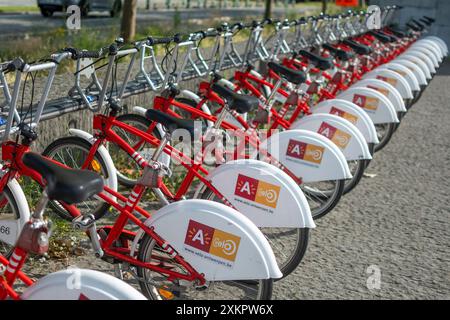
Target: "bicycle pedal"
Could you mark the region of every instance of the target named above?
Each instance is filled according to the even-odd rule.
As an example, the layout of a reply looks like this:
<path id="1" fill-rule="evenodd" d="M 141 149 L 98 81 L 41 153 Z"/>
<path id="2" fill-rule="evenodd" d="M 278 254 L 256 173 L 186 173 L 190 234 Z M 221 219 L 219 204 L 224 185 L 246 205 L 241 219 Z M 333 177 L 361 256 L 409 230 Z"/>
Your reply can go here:
<path id="1" fill-rule="evenodd" d="M 86 216 L 82 216 L 82 215 L 72 220 L 72 224 L 75 229 L 86 231 L 88 229 L 92 226 L 95 225 L 95 219 L 92 215 Z"/>

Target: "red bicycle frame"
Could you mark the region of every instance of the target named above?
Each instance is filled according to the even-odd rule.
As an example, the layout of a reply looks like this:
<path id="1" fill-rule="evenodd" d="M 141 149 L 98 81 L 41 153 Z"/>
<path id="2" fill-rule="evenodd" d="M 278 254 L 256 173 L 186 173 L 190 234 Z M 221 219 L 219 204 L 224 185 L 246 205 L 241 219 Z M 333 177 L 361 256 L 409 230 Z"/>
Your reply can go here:
<path id="1" fill-rule="evenodd" d="M 131 212 L 137 212 L 146 218 L 150 218 L 150 213 L 139 207 L 137 204 L 147 188 L 141 185 L 136 185 L 128 198 L 123 196 L 106 186 L 104 187 L 104 191 L 112 196 L 125 203 L 125 205 L 121 205 L 103 192 L 97 195 L 103 200 L 119 211 L 120 215 L 112 227 L 107 227 L 109 231 L 107 238 L 100 241 L 102 249 L 107 255 L 127 262 L 133 265 L 150 269 L 160 273 L 168 275 L 169 280 L 177 278 L 191 281 L 198 280 L 202 285 L 205 281 L 204 277 L 190 266 L 169 244 Z M 165 251 L 171 253 L 174 260 L 186 270 L 187 274 L 181 273 L 152 264 L 143 262 L 133 257 L 129 256 L 130 251 L 128 248 L 112 246 L 124 232 L 129 235 L 135 235 L 135 233 L 125 230 L 124 229 L 129 220 L 147 233 Z M 18 144 L 12 141 L 8 141 L 2 144 L 2 159 L 8 163 L 3 166 L 7 171 L 0 180 L 0 193 L 11 178 L 25 176 L 29 177 L 44 187 L 45 185 L 41 175 L 24 165 L 22 161 L 23 155 L 29 151 L 29 146 Z M 18 298 L 11 286 L 17 278 L 17 277 L 29 286 L 33 282 L 17 269 L 16 271 L 5 275 L 0 281 L 6 293 L 14 298 Z M 79 210 L 73 205 L 68 205 L 60 202 L 69 213 L 75 218 L 80 215 Z M 20 267 L 27 257 L 17 247 L 14 252 L 21 257 L 15 264 L 20 262 Z M 4 258 L 0 256 L 0 262 L 6 266 L 11 263 Z M 94 157 L 90 157 L 85 163 L 83 167 L 87 168 Z M 64 167 L 64 165 L 54 160 L 50 159 L 53 162 Z M 93 145 L 93 149 L 101 145 L 98 143 Z M 116 135 L 118 139 L 125 143 L 120 137 Z M 216 189 L 211 186 L 212 191 Z M 0 298 L 2 297 L 0 289 Z"/>

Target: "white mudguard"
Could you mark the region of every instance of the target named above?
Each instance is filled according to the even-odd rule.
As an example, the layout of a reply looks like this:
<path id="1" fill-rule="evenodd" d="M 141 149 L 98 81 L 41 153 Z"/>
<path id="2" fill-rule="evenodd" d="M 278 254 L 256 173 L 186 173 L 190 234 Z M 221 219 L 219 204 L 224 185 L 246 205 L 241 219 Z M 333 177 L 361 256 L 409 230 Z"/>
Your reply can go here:
<path id="1" fill-rule="evenodd" d="M 412 56 L 416 57 L 423 62 L 424 62 L 430 73 L 432 75 L 436 73 L 436 69 L 435 69 L 433 61 L 431 60 L 429 56 L 418 50 L 410 49 L 404 53 L 404 56 Z"/>
<path id="2" fill-rule="evenodd" d="M 365 111 L 358 106 L 351 102 L 345 100 L 339 99 L 329 99 L 321 102 L 312 108 L 311 109 L 312 114 L 327 113 L 332 114 L 337 116 L 342 117 L 349 121 L 357 127 L 364 137 L 367 143 L 375 144 L 379 143 L 379 138 L 378 140 L 376 129 L 372 121 Z"/>
<path id="3" fill-rule="evenodd" d="M 98 149 L 98 153 L 101 158 L 106 166 L 108 177 L 105 181 L 105 185 L 111 189 L 117 192 L 118 185 L 116 168 L 115 167 L 112 159 L 105 146 L 101 145 Z M 85 140 L 92 145 L 95 141 L 95 137 L 89 133 L 79 129 L 69 129 L 70 134 L 81 138 Z M 115 200 L 115 196 L 111 199 Z"/>
<path id="4" fill-rule="evenodd" d="M 147 300 L 142 294 L 132 287 L 119 279 L 107 274 L 98 271 L 74 268 L 64 270 L 52 273 L 40 279 L 30 287 L 21 295 L 21 299 L 26 300 Z"/>
<path id="5" fill-rule="evenodd" d="M 398 61 L 404 59 L 410 61 L 419 66 L 422 71 L 423 71 L 425 75 L 427 80 L 431 80 L 432 78 L 431 72 L 428 67 L 426 63 L 416 56 L 411 54 L 404 53 L 395 59 L 394 61 Z"/>
<path id="6" fill-rule="evenodd" d="M 439 45 L 443 51 L 445 57 L 446 56 L 448 55 L 448 49 L 447 45 L 441 38 L 434 36 L 428 36 L 424 38 L 424 40 L 428 40 L 433 41 Z"/>
<path id="7" fill-rule="evenodd" d="M 218 83 L 234 91 L 236 90 L 236 85 L 232 82 L 224 78 L 222 78 L 218 80 Z"/>
<path id="8" fill-rule="evenodd" d="M 378 91 L 386 96 L 392 104 L 397 112 L 406 112 L 407 110 L 401 95 L 394 87 L 387 82 L 375 79 L 366 79 L 359 81 L 351 87 L 366 87 L 371 88 Z"/>
<path id="9" fill-rule="evenodd" d="M 188 90 L 181 90 L 179 97 L 183 97 L 189 99 L 190 99 L 198 103 L 202 100 L 200 96 L 199 96 L 193 92 Z M 207 103 L 203 103 L 201 110 L 206 113 L 210 115 L 211 115 L 211 112 Z M 208 127 L 212 127 L 214 123 L 211 121 L 207 121 L 207 125 Z"/>
<path id="10" fill-rule="evenodd" d="M 416 49 L 423 50 L 423 52 L 430 52 L 432 57 L 433 58 L 437 61 L 438 65 L 434 67 L 438 68 L 441 63 L 444 57 L 444 56 L 440 47 L 435 43 L 431 41 L 425 40 L 420 41 L 416 42 L 410 46 L 410 49 Z"/>
<path id="11" fill-rule="evenodd" d="M 252 75 L 258 78 L 262 79 L 265 77 L 256 71 L 256 70 L 253 69 L 250 71 L 251 75 Z M 262 86 L 262 87 L 267 98 L 269 96 L 272 90 L 271 89 L 271 88 L 265 85 Z M 275 97 L 279 102 L 284 103 L 284 102 L 286 99 L 287 98 L 276 93 Z"/>
<path id="12" fill-rule="evenodd" d="M 277 160 L 281 163 L 304 182 L 314 182 L 332 180 L 350 179 L 352 177 L 345 156 L 337 146 L 332 141 L 317 133 L 305 130 L 288 130 L 286 131 L 278 132 L 263 142 L 262 147 L 268 150 L 272 156 L 276 156 Z"/>
<path id="13" fill-rule="evenodd" d="M 339 147 L 348 161 L 353 160 L 372 159 L 368 146 L 363 135 L 350 121 L 335 115 L 322 113 L 323 114 L 313 114 L 302 118 L 293 123 L 290 129 L 303 129 L 319 133 L 332 141 Z"/>
<path id="14" fill-rule="evenodd" d="M 382 68 L 377 68 L 371 71 L 364 75 L 362 79 L 375 79 L 387 82 L 388 83 L 397 89 L 403 99 L 411 99 L 414 97 L 413 94 L 412 89 L 407 80 L 397 72 L 381 67 Z"/>
<path id="15" fill-rule="evenodd" d="M 239 159 L 230 161 L 212 170 L 206 177 L 212 184 L 238 211 L 243 213 L 247 217 L 258 227 L 314 228 L 315 227 L 307 200 L 300 188 L 293 179 L 280 169 L 272 165 L 262 161 L 250 159 Z M 194 198 L 200 197 L 198 188 Z"/>
<path id="16" fill-rule="evenodd" d="M 354 103 L 362 108 L 366 111 L 369 116 L 374 124 L 387 123 L 398 123 L 399 121 L 397 116 L 397 112 L 392 104 L 384 95 L 377 91 L 369 88 L 363 87 L 352 87 L 339 94 L 337 98 L 349 101 Z"/>
<path id="17" fill-rule="evenodd" d="M 422 53 L 426 55 L 433 62 L 433 66 L 435 69 L 439 68 L 441 56 L 440 58 L 440 53 L 439 51 L 439 55 L 435 52 L 434 48 L 427 47 L 426 44 L 416 44 L 414 47 L 414 45 L 410 47 L 407 52 L 412 52 L 417 51 Z"/>
<path id="18" fill-rule="evenodd" d="M 217 202 L 197 199 L 174 202 L 161 208 L 144 223 L 150 227 L 154 227 L 154 231 L 190 263 L 198 272 L 203 273 L 208 281 L 261 279 L 280 278 L 282 274 L 277 264 L 272 250 L 267 240 L 258 228 L 247 218 L 241 213 L 232 208 Z M 135 238 L 130 255 L 133 255 L 142 234 L 142 229 Z"/>
<path id="19" fill-rule="evenodd" d="M 16 219 L 7 220 L 9 219 L 0 219 L 0 242 L 13 246 L 16 242 L 19 236 L 23 226 L 26 223 L 30 220 L 30 212 L 27 200 L 24 194 L 22 189 L 16 180 L 17 179 L 11 179 L 7 185 L 16 204 L 17 204 L 17 208 L 19 217 Z M 0 176 L 2 176 L 6 173 L 2 170 L 0 170 Z M 0 197 L 3 201 L 3 193 Z"/>
<path id="20" fill-rule="evenodd" d="M 441 63 L 445 57 L 446 56 L 444 51 L 442 47 L 436 42 L 428 39 L 422 39 L 418 41 L 411 45 L 411 48 L 416 47 L 420 47 L 422 46 L 428 48 L 438 57 L 439 63 Z"/>
<path id="21" fill-rule="evenodd" d="M 411 87 L 413 91 L 421 91 L 420 86 L 428 84 L 425 74 L 422 72 L 421 68 L 412 62 L 404 59 L 399 59 L 394 61 L 383 65 L 381 68 L 385 68 L 396 72 L 402 76 L 407 80 Z"/>

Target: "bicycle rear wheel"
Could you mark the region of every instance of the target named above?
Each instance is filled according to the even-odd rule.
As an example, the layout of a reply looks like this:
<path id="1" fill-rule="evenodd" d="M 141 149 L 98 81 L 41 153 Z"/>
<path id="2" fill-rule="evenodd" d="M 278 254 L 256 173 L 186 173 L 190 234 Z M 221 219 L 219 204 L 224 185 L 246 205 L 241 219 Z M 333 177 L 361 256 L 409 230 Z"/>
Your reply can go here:
<path id="1" fill-rule="evenodd" d="M 361 180 L 363 176 L 365 169 L 367 166 L 370 160 L 355 160 L 351 161 L 347 161 L 352 177 L 351 179 L 345 180 L 345 184 L 343 194 L 346 194 L 355 188 Z"/>
<path id="2" fill-rule="evenodd" d="M 273 283 L 272 279 L 230 281 L 223 281 L 211 282 L 205 287 L 197 288 L 192 284 L 175 280 L 171 281 L 167 279 L 167 276 L 145 268 L 137 267 L 137 272 L 142 293 L 149 299 L 179 299 L 212 300 L 216 299 L 227 300 L 266 300 L 271 299 Z M 155 240 L 146 233 L 140 243 L 138 255 L 138 259 L 143 262 L 161 266 L 170 267 L 170 270 L 183 273 L 185 270 L 157 246 Z"/>
<path id="3" fill-rule="evenodd" d="M 384 148 L 388 143 L 391 139 L 395 130 L 397 124 L 393 123 L 384 123 L 382 124 L 375 124 L 376 129 L 379 141 L 379 143 L 375 145 L 374 150 L 374 152 L 377 152 Z"/>
<path id="4" fill-rule="evenodd" d="M 313 219 L 318 219 L 325 216 L 327 214 L 337 205 L 341 198 L 344 192 L 345 184 L 345 180 L 330 180 L 328 181 L 322 181 L 310 183 L 305 183 L 300 186 L 307 200 L 310 207 L 311 212 Z"/>

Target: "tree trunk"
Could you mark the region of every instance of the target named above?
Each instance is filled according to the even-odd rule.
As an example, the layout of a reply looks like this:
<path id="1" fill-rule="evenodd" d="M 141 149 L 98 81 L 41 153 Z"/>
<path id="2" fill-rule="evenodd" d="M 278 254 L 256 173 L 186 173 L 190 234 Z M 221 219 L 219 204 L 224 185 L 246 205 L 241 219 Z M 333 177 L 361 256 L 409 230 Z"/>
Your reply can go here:
<path id="1" fill-rule="evenodd" d="M 327 8 L 327 0 L 322 0 L 322 11 L 325 15 Z"/>
<path id="2" fill-rule="evenodd" d="M 271 18 L 272 8 L 272 0 L 265 0 L 265 11 L 264 18 L 267 19 Z"/>
<path id="3" fill-rule="evenodd" d="M 137 4 L 137 0 L 124 0 L 123 13 L 121 25 L 121 35 L 124 39 L 125 42 L 129 42 L 133 40 L 136 30 L 136 18 Z"/>

